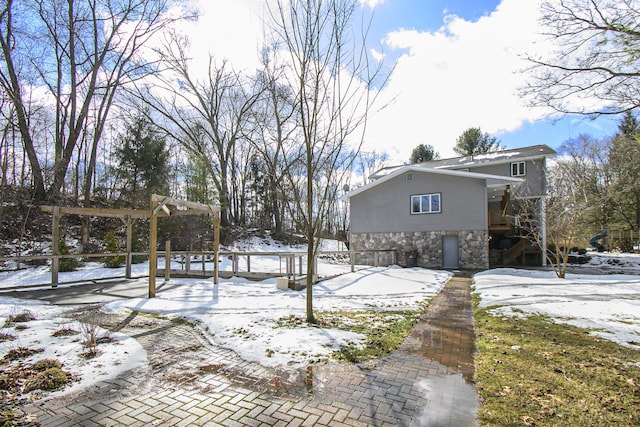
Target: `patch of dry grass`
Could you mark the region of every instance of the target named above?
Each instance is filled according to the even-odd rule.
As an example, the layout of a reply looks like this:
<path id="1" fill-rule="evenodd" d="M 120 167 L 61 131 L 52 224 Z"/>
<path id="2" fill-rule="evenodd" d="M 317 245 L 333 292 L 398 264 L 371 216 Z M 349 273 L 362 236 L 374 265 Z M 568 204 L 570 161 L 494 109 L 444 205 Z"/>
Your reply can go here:
<path id="1" fill-rule="evenodd" d="M 630 349 L 591 335 L 586 330 L 566 325 L 556 324 L 548 318 L 540 316 L 530 316 L 526 318 L 499 318 L 488 314 L 489 308 L 476 309 L 475 316 L 477 335 L 476 373 L 477 388 L 481 401 L 478 417 L 481 426 L 640 426 L 640 351 Z"/>
<path id="2" fill-rule="evenodd" d="M 10 333 L 6 332 L 0 331 L 0 342 L 13 341 L 16 339 L 16 336 Z"/>
<path id="3" fill-rule="evenodd" d="M 54 337 L 65 337 L 72 336 L 80 334 L 80 331 L 78 331 L 72 327 L 70 326 L 65 326 L 59 329 L 58 329 L 52 333 L 53 338 Z"/>
<path id="4" fill-rule="evenodd" d="M 353 363 L 360 363 L 371 362 L 386 356 L 398 348 L 414 327 L 422 311 L 407 310 L 395 311 L 383 311 L 368 310 L 352 312 L 344 311 L 319 312 L 317 316 L 318 326 L 326 328 L 335 328 L 365 335 L 364 343 L 360 343 L 343 345 L 333 356 L 338 360 Z"/>
<path id="5" fill-rule="evenodd" d="M 32 312 L 28 310 L 21 310 L 23 311 L 13 313 L 8 316 L 5 322 L 5 326 L 10 326 L 16 323 L 26 323 L 37 319 L 36 315 Z"/>

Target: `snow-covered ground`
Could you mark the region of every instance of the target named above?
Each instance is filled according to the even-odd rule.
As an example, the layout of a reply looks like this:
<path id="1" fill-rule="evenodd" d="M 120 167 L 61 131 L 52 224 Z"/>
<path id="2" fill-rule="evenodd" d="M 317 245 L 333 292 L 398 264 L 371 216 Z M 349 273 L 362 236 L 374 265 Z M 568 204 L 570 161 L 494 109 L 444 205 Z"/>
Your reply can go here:
<path id="1" fill-rule="evenodd" d="M 109 312 L 127 312 L 131 310 L 187 319 L 196 322 L 214 344 L 236 351 L 242 358 L 269 366 L 296 368 L 323 358 L 344 343 L 361 341 L 363 336 L 335 329 L 306 326 L 306 291 L 277 290 L 275 279 L 253 282 L 242 278 L 222 279 L 214 286 L 211 279 L 181 279 L 171 278 L 171 290 L 159 290 L 155 298 L 121 299 L 105 305 L 102 309 Z M 83 336 L 55 337 L 51 333 L 64 327 L 81 330 L 82 325 L 64 315 L 62 308 L 36 301 L 3 297 L 0 292 L 0 326 L 9 315 L 28 310 L 39 320 L 30 322 L 26 330 L 17 330 L 9 325 L 0 331 L 16 336 L 16 340 L 0 342 L 0 356 L 17 347 L 44 348 L 44 352 L 35 354 L 24 362 L 32 362 L 45 358 L 55 358 L 63 363 L 63 369 L 81 375 L 83 381 L 63 391 L 75 390 L 92 382 L 113 377 L 128 369 L 144 366 L 146 359 L 143 348 L 134 340 L 121 334 L 111 334 L 114 342 L 100 345 L 101 354 L 92 360 L 78 357 L 84 350 L 81 344 Z M 417 309 L 424 300 L 437 294 L 450 277 L 450 273 L 415 268 L 405 269 L 394 266 L 386 268 L 360 268 L 350 274 L 350 265 L 320 258 L 318 268 L 323 276 L 343 275 L 318 283 L 313 289 L 314 310 L 384 310 Z M 45 283 L 51 278 L 48 267 L 35 267 L 9 272 L 0 272 L 0 289 L 21 286 L 25 290 L 34 284 Z M 75 272 L 60 273 L 60 281 L 65 282 L 123 275 L 124 269 L 104 269 L 100 263 L 92 262 Z M 258 252 L 287 251 L 303 252 L 305 248 L 285 247 L 269 242 L 251 241 L 232 249 Z M 251 271 L 279 271 L 281 267 L 277 256 L 251 257 Z M 134 275 L 145 275 L 149 266 L 145 263 L 134 266 Z M 221 263 L 221 270 L 229 271 L 231 261 L 225 257 Z M 145 285 L 147 277 L 132 280 L 132 286 Z M 279 319 L 287 319 L 287 327 L 276 327 Z M 335 250 L 331 245 L 325 245 L 324 250 Z"/>
<path id="2" fill-rule="evenodd" d="M 172 279 L 170 290 L 160 290 L 155 298 L 120 299 L 104 305 L 103 309 L 112 313 L 133 310 L 189 319 L 197 323 L 213 343 L 236 351 L 241 357 L 269 366 L 298 367 L 322 358 L 345 342 L 358 342 L 362 336 L 334 329 L 306 326 L 305 321 L 306 291 L 277 290 L 274 278 L 256 283 L 238 278 L 224 279 L 215 287 L 209 279 Z M 566 280 L 557 280 L 552 272 L 509 269 L 490 270 L 475 276 L 475 286 L 484 306 L 503 306 L 495 311 L 501 315 L 517 315 L 519 311 L 543 313 L 564 322 L 595 329 L 603 336 L 625 345 L 639 346 L 640 338 L 640 255 L 593 255 L 591 262 L 579 267 L 581 274 L 570 274 Z M 52 337 L 51 332 L 68 325 L 78 329 L 82 326 L 64 315 L 63 309 L 35 301 L 4 298 L 0 292 L 0 323 L 9 315 L 28 308 L 40 320 L 29 323 L 29 328 L 21 331 L 6 327 L 2 331 L 15 335 L 18 339 L 0 343 L 0 355 L 16 347 L 44 348 L 45 352 L 32 356 L 31 361 L 46 357 L 55 358 L 64 363 L 64 369 L 81 375 L 83 380 L 64 392 L 113 376 L 128 369 L 144 366 L 147 362 L 143 349 L 134 339 L 120 334 L 112 334 L 113 343 L 99 345 L 102 353 L 98 358 L 86 360 L 78 356 L 82 351 L 79 336 L 63 338 Z M 417 308 L 420 302 L 438 293 L 451 274 L 446 272 L 417 268 L 366 268 L 318 283 L 313 289 L 313 304 L 315 310 L 392 310 Z M 46 268 L 31 268 L 14 272 L 0 273 L 0 287 L 34 283 L 50 274 Z M 94 263 L 75 273 L 61 273 L 61 282 L 72 275 L 75 279 L 113 275 L 114 271 Z M 320 260 L 319 271 L 349 272 L 348 265 Z M 270 251 L 281 249 L 255 242 L 237 250 Z M 277 269 L 277 261 L 251 258 L 251 266 L 258 270 L 262 261 Z M 288 319 L 287 327 L 276 327 L 278 319 Z M 610 267 L 623 270 L 627 274 L 613 274 Z M 142 275 L 146 270 L 146 263 L 136 266 Z"/>
<path id="3" fill-rule="evenodd" d="M 640 349 L 640 255 L 632 254 L 592 254 L 590 263 L 571 268 L 572 273 L 567 274 L 565 279 L 558 279 L 553 272 L 515 269 L 496 269 L 477 274 L 474 278 L 475 288 L 481 297 L 481 305 L 486 307 L 499 306 L 491 311 L 497 315 L 514 316 L 536 313 L 548 316 L 559 322 L 590 329 L 592 333 L 626 346 Z"/>
<path id="4" fill-rule="evenodd" d="M 195 321 L 207 331 L 208 335 L 215 344 L 234 350 L 245 360 L 255 361 L 267 366 L 299 367 L 330 353 L 346 342 L 358 342 L 363 338 L 359 335 L 335 329 L 306 326 L 306 291 L 278 291 L 275 279 L 253 282 L 241 279 L 222 280 L 215 286 L 210 280 L 179 280 L 179 286 L 169 291 L 160 293 L 153 299 L 133 299 L 116 301 L 106 305 L 105 310 L 132 310 L 159 314 L 169 317 L 180 317 Z M 350 311 L 369 309 L 386 310 L 417 309 L 421 301 L 436 294 L 450 277 L 450 273 L 419 269 L 386 268 L 381 267 L 361 270 L 319 283 L 313 287 L 313 306 L 317 311 L 344 310 Z M 277 320 L 294 316 L 288 323 L 297 327 L 277 327 Z"/>
<path id="5" fill-rule="evenodd" d="M 267 253 L 286 253 L 302 255 L 302 271 L 306 271 L 306 246 L 296 246 L 286 245 L 275 241 L 268 237 L 261 238 L 253 236 L 228 247 L 221 248 L 221 252 L 251 252 L 259 255 L 239 255 L 237 266 L 239 272 L 253 272 L 286 273 L 286 261 L 278 255 Z M 8 271 L 0 271 L 0 290 L 10 288 L 35 286 L 51 283 L 51 270 L 49 266 L 27 267 L 23 263 L 20 269 L 16 269 L 16 262 L 8 262 L 4 268 Z M 105 279 L 125 276 L 125 267 L 111 268 L 102 268 L 104 263 L 95 260 L 86 263 L 73 272 L 59 272 L 59 283 L 65 283 Z M 336 256 L 329 254 L 319 259 L 319 276 L 324 277 L 329 277 L 350 271 L 350 266 L 344 263 L 330 262 Z M 346 251 L 343 243 L 332 240 L 325 240 L 321 243 L 320 250 L 325 252 L 340 251 Z M 233 272 L 233 261 L 231 255 L 224 255 L 219 258 L 219 271 Z M 148 263 L 132 264 L 132 277 L 138 277 L 148 275 Z M 171 256 L 171 269 L 185 269 L 185 259 L 183 255 Z M 202 258 L 191 255 L 190 260 L 190 267 L 192 271 L 202 270 Z M 211 257 L 205 257 L 204 268 L 208 271 L 213 271 L 213 262 Z M 165 258 L 159 255 L 156 266 L 162 270 L 165 266 Z M 295 271 L 299 273 L 300 265 L 296 256 Z"/>
<path id="6" fill-rule="evenodd" d="M 81 344 L 88 336 L 82 333 L 84 325 L 64 315 L 65 308 L 41 303 L 37 301 L 4 297 L 0 295 L 0 333 L 11 335 L 15 339 L 0 342 L 0 355 L 3 356 L 12 349 L 25 348 L 41 351 L 26 359 L 17 362 L 33 362 L 44 359 L 55 359 L 62 363 L 62 369 L 73 374 L 78 381 L 55 394 L 67 393 L 79 390 L 94 383 L 116 377 L 120 374 L 131 369 L 145 366 L 147 362 L 146 353 L 143 348 L 135 339 L 120 333 L 113 333 L 97 328 L 91 330 L 99 338 L 110 337 L 109 341 L 98 345 L 100 353 L 97 357 L 91 358 L 81 357 L 88 350 Z M 10 316 L 14 316 L 26 312 L 31 314 L 37 319 L 25 323 L 5 324 L 5 320 Z M 54 336 L 55 332 L 63 329 L 74 330 L 78 334 L 62 336 Z M 26 330 L 22 328 L 16 325 L 26 326 Z M 86 334 L 90 333 L 88 328 Z"/>

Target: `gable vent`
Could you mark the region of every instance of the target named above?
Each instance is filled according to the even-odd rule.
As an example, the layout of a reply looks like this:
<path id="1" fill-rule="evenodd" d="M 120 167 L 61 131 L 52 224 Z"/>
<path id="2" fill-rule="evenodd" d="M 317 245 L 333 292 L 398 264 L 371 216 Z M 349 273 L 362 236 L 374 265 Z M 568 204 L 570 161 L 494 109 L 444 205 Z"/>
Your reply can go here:
<path id="1" fill-rule="evenodd" d="M 406 181 L 408 182 L 412 182 L 414 178 L 413 173 L 409 172 L 410 173 L 406 173 Z"/>

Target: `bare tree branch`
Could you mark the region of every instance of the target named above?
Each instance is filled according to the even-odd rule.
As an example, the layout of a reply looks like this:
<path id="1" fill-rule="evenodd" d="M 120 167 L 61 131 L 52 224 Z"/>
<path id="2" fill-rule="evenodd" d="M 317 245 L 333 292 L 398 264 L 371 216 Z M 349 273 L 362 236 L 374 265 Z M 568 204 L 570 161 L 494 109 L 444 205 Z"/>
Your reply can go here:
<path id="1" fill-rule="evenodd" d="M 350 171 L 355 155 L 360 149 L 369 111 L 374 101 L 371 90 L 375 82 L 381 75 L 381 66 L 372 70 L 367 57 L 364 38 L 352 37 L 352 20 L 359 3 L 354 0 L 296 0 L 289 2 L 279 0 L 270 12 L 274 42 L 284 53 L 284 64 L 288 69 L 283 83 L 295 97 L 295 115 L 301 136 L 302 157 L 284 158 L 287 173 L 285 181 L 294 194 L 289 198 L 290 210 L 300 214 L 299 226 L 304 232 L 308 241 L 307 290 L 307 321 L 313 323 L 312 287 L 315 274 L 314 261 L 318 248 L 318 237 L 330 211 L 338 190 L 336 183 Z M 366 37 L 366 29 L 360 33 Z"/>
<path id="2" fill-rule="evenodd" d="M 532 105 L 549 107 L 556 112 L 591 115 L 616 114 L 640 107 L 640 12 L 634 0 L 560 0 L 544 3 L 542 7 L 542 24 L 545 29 L 545 34 L 557 48 L 555 52 L 535 56 L 530 54 L 527 58 L 532 65 L 528 71 L 533 75 L 531 82 L 523 90 L 523 95 L 532 97 Z"/>

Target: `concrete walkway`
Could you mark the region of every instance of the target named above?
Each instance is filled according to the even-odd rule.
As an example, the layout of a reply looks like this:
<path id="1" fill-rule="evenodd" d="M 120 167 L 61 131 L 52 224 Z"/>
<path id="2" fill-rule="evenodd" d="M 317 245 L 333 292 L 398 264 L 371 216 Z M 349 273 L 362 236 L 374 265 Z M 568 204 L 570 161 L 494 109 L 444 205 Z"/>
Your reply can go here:
<path id="1" fill-rule="evenodd" d="M 412 333 L 397 351 L 372 366 L 337 364 L 312 366 L 298 371 L 275 370 L 241 360 L 234 352 L 213 346 L 195 329 L 190 326 L 133 314 L 129 316 L 110 315 L 84 307 L 83 315 L 89 315 L 104 327 L 131 335 L 143 345 L 148 354 L 149 365 L 146 369 L 130 372 L 114 380 L 97 384 L 77 394 L 39 401 L 24 408 L 44 426 L 100 425 L 225 426 L 292 426 L 305 425 L 328 426 L 474 426 L 478 403 L 473 383 L 474 334 L 469 279 L 454 277 L 434 299 Z"/>

